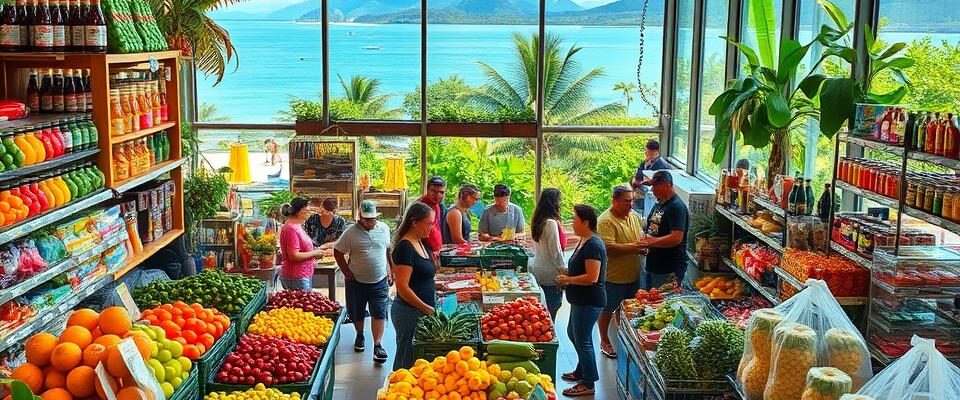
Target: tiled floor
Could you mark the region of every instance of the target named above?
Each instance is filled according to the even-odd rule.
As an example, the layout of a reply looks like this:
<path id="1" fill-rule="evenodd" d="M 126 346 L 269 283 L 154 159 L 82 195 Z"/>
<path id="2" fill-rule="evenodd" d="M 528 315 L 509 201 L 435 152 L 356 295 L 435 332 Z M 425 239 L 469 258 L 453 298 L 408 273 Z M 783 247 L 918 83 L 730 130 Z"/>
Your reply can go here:
<path id="1" fill-rule="evenodd" d="M 353 349 L 355 330 L 352 325 L 343 327 L 336 357 L 336 372 L 335 399 L 365 400 L 375 399 L 377 390 L 383 386 L 383 382 L 391 371 L 394 351 L 396 344 L 392 323 L 388 322 L 383 343 L 391 358 L 382 366 L 372 361 L 372 339 L 368 319 L 366 329 L 366 352 L 357 354 Z M 595 329 L 595 334 L 600 380 L 597 385 L 597 393 L 593 399 L 613 400 L 619 399 L 616 387 L 616 361 L 599 355 L 599 335 Z M 570 371 L 575 367 L 577 356 L 572 350 L 572 345 L 565 335 L 570 306 L 565 304 L 558 315 L 557 329 L 560 334 L 560 349 L 558 353 L 558 373 Z M 559 390 L 570 386 L 567 382 L 559 382 Z M 338 290 L 338 299 L 343 301 L 343 288 Z M 611 338 L 615 338 L 615 333 L 611 332 Z"/>

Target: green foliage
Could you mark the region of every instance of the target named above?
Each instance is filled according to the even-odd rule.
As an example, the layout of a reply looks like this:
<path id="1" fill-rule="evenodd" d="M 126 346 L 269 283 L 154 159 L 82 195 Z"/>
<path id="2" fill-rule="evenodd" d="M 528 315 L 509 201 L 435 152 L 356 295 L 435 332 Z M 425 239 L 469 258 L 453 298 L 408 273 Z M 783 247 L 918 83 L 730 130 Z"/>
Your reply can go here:
<path id="1" fill-rule="evenodd" d="M 271 193 L 268 197 L 257 202 L 261 214 L 279 221 L 283 220 L 281 209 L 283 205 L 289 203 L 294 197 L 293 193 L 288 190 L 279 190 Z"/>
<path id="2" fill-rule="evenodd" d="M 960 109 L 960 87 L 950 83 L 960 81 L 960 69 L 944 67 L 960 65 L 960 43 L 951 43 L 946 40 L 941 41 L 939 45 L 934 44 L 929 35 L 912 41 L 906 49 L 906 57 L 915 60 L 915 64 L 910 68 L 904 71 L 908 79 L 912 83 L 910 91 L 901 102 L 913 105 L 920 109 L 934 111 L 952 111 Z M 877 76 L 874 83 L 878 91 L 887 92 L 894 90 L 902 85 L 900 79 L 891 73 L 882 73 Z"/>
<path id="3" fill-rule="evenodd" d="M 243 2 L 245 0 L 149 0 L 158 26 L 171 44 L 182 50 L 188 50 L 192 47 L 193 62 L 200 71 L 217 77 L 214 86 L 220 83 L 230 65 L 239 66 L 237 51 L 227 30 L 218 24 L 207 14 L 214 10 Z"/>
<path id="4" fill-rule="evenodd" d="M 12 400 L 41 400 L 41 398 L 33 393 L 26 383 L 18 380 L 0 377 L 0 386 L 9 385 Z"/>
<path id="5" fill-rule="evenodd" d="M 191 237 L 201 220 L 211 218 L 216 215 L 229 193 L 230 186 L 222 173 L 229 172 L 229 168 L 224 168 L 219 171 L 213 171 L 202 167 L 194 169 L 184 182 L 184 215 L 187 227 L 186 234 Z M 195 247 L 196 243 L 188 237 L 187 243 Z"/>

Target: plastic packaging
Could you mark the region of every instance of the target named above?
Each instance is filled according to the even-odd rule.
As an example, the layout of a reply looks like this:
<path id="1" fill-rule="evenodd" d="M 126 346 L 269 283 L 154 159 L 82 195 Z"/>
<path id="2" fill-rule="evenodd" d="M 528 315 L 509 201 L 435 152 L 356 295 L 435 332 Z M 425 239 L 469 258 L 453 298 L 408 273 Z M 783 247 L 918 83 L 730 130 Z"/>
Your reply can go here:
<path id="1" fill-rule="evenodd" d="M 35 241 L 36 246 L 42 258 L 49 263 L 53 263 L 61 260 L 66 257 L 66 249 L 64 244 L 60 240 L 53 236 L 48 234 L 44 234 L 36 238 Z"/>
<path id="2" fill-rule="evenodd" d="M 912 348 L 903 356 L 889 365 L 859 390 L 856 394 L 869 396 L 876 400 L 911 400 L 956 399 L 960 398 L 960 368 L 949 361 L 937 350 L 933 339 L 925 339 L 915 335 L 911 340 Z"/>
<path id="3" fill-rule="evenodd" d="M 19 249 L 14 244 L 7 244 L 0 247 L 0 266 L 4 275 L 11 276 L 16 276 L 19 270 L 20 260 L 19 261 L 20 254 Z"/>
<path id="4" fill-rule="evenodd" d="M 19 243 L 20 257 L 20 270 L 23 275 L 31 275 L 43 270 L 48 265 L 46 260 L 41 256 L 35 244 L 34 240 L 28 238 Z"/>
<path id="5" fill-rule="evenodd" d="M 850 393 L 852 386 L 851 378 L 845 373 L 838 369 L 830 367 L 816 367 L 809 370 L 806 380 L 806 387 L 800 400 L 837 400 L 844 395 Z"/>
<path id="6" fill-rule="evenodd" d="M 737 376 L 748 400 L 762 400 L 770 368 L 771 341 L 774 329 L 780 324 L 784 317 L 781 313 L 773 309 L 759 309 L 752 314 L 745 331 L 745 339 L 744 352 L 739 365 Z"/>
<path id="7" fill-rule="evenodd" d="M 818 337 L 816 332 L 808 326 L 795 322 L 783 321 L 774 330 L 769 377 L 764 392 L 764 400 L 792 400 L 800 398 L 805 388 L 806 377 L 810 370 L 815 365 L 817 358 Z"/>

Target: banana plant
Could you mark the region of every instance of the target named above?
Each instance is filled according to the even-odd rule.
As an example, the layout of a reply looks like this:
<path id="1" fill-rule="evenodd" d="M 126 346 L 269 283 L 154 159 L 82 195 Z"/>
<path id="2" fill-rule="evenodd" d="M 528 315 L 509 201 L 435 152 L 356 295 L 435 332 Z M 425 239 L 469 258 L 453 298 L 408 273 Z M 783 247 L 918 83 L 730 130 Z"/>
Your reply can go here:
<path id="1" fill-rule="evenodd" d="M 861 70 L 853 77 L 828 77 L 822 74 L 814 74 L 807 77 L 800 87 L 806 96 L 814 101 L 820 111 L 820 129 L 823 134 L 830 138 L 848 122 L 853 120 L 857 103 L 882 104 L 897 104 L 906 96 L 911 85 L 909 79 L 904 70 L 914 65 L 915 60 L 901 54 L 908 44 L 899 42 L 888 45 L 876 39 L 871 26 L 865 24 L 863 29 L 869 67 Z M 820 43 L 826 48 L 818 64 L 831 57 L 837 57 L 855 67 L 860 60 L 857 51 L 848 44 L 838 39 L 843 38 L 854 26 L 837 6 L 826 0 L 817 0 L 835 26 L 822 25 Z M 874 93 L 872 86 L 873 80 L 879 75 L 888 73 L 901 84 L 897 88 L 886 93 Z"/>

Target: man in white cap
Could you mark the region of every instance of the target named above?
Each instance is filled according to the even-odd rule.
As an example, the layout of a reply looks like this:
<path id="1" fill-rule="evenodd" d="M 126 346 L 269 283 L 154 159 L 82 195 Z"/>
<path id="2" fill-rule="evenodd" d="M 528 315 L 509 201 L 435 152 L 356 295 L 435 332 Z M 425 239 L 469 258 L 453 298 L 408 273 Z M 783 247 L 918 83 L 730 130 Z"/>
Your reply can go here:
<path id="1" fill-rule="evenodd" d="M 391 273 L 390 238 L 389 226 L 378 220 L 379 214 L 375 202 L 365 199 L 361 204 L 358 222 L 346 229 L 334 247 L 334 257 L 345 278 L 346 309 L 356 329 L 355 351 L 361 352 L 365 351 L 364 328 L 365 316 L 368 304 L 374 342 L 374 360 L 379 363 L 387 361 L 387 354 L 381 345 L 381 341 L 387 317 L 387 308 L 389 289 L 393 282 L 393 277 Z"/>

